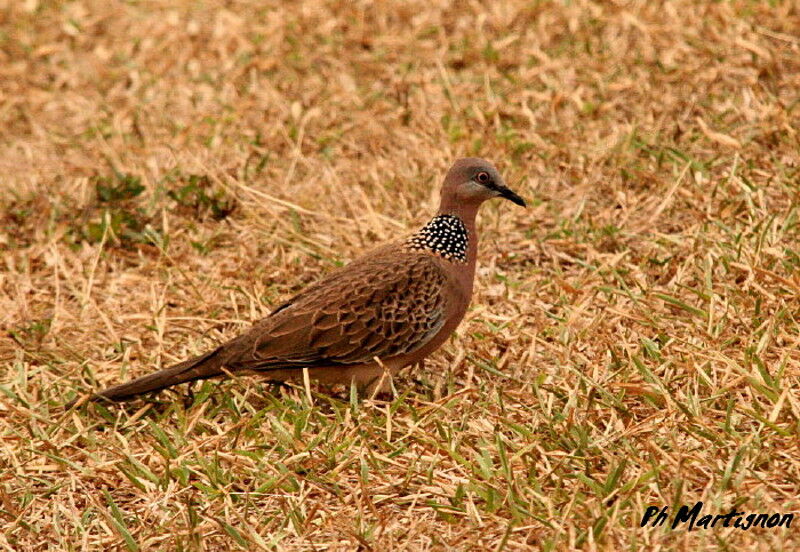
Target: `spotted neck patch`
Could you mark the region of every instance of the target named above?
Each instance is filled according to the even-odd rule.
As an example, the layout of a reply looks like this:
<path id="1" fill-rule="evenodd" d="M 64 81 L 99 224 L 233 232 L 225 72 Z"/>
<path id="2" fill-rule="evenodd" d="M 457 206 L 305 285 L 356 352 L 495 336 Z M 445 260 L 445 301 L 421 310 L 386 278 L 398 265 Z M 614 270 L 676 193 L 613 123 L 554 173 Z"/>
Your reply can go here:
<path id="1" fill-rule="evenodd" d="M 453 215 L 440 215 L 435 217 L 419 231 L 408 239 L 405 245 L 409 250 L 420 251 L 428 251 L 450 261 L 463 263 L 467 263 L 467 251 L 469 240 L 469 233 L 461 219 Z"/>

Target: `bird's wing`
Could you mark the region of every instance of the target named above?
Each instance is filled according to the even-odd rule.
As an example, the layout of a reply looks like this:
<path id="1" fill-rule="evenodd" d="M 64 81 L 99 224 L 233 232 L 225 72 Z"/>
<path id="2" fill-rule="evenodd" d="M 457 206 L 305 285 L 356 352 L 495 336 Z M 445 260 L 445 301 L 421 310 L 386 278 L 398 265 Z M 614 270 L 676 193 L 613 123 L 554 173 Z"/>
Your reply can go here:
<path id="1" fill-rule="evenodd" d="M 285 368 L 359 364 L 372 361 L 375 357 L 386 359 L 418 350 L 437 334 L 445 323 L 448 279 L 440 263 L 431 256 L 393 251 L 392 255 L 374 257 L 367 262 L 354 263 L 309 288 L 259 323 L 249 332 L 231 344 L 236 350 L 227 363 L 232 369 L 265 370 Z"/>

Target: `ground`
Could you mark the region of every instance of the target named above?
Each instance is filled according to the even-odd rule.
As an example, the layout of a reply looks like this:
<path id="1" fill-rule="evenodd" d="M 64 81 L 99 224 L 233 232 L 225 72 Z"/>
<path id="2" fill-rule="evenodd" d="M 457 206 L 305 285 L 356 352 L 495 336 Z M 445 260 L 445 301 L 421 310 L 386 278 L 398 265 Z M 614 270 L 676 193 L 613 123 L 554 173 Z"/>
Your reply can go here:
<path id="1" fill-rule="evenodd" d="M 566 550 L 800 550 L 800 518 L 786 529 L 639 527 L 646 508 L 704 503 L 704 514 L 800 512 L 800 251 L 800 8 L 796 2 L 619 1 L 335 2 L 0 1 L 0 548 L 7 550 Z M 320 276 L 380 242 L 412 232 L 434 213 L 443 172 L 455 158 L 473 154 L 492 160 L 530 208 L 495 200 L 481 209 L 479 266 L 472 306 L 455 336 L 423 366 L 402 373 L 394 400 L 359 400 L 347 389 L 277 388 L 250 377 L 185 386 L 121 406 L 62 407 L 72 398 L 200 352 L 236 334 Z"/>

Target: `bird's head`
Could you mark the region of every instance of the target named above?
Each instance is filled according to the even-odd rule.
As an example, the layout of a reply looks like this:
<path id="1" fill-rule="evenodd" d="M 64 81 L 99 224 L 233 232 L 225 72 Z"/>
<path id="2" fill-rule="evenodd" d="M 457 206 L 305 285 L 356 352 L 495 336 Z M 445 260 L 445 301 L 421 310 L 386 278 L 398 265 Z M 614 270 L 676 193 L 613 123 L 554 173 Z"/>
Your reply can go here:
<path id="1" fill-rule="evenodd" d="M 495 167 L 488 161 L 478 158 L 461 158 L 456 161 L 447 173 L 442 190 L 442 208 L 454 207 L 458 206 L 463 207 L 472 206 L 476 207 L 486 200 L 497 197 L 501 197 L 521 206 L 526 206 L 525 201 L 516 193 L 508 188 Z"/>

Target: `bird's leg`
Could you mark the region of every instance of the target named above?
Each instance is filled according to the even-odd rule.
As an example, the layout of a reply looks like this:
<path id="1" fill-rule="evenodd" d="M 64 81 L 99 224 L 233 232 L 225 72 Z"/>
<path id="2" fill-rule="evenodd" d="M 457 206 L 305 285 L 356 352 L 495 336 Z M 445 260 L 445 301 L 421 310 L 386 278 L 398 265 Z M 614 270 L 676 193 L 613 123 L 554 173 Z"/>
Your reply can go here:
<path id="1" fill-rule="evenodd" d="M 392 375 L 388 370 L 384 370 L 380 375 L 378 375 L 369 381 L 363 389 L 363 397 L 373 399 L 379 396 L 393 398 L 392 379 Z"/>

